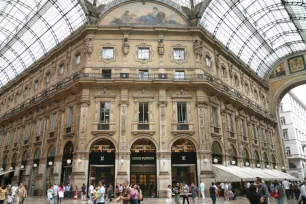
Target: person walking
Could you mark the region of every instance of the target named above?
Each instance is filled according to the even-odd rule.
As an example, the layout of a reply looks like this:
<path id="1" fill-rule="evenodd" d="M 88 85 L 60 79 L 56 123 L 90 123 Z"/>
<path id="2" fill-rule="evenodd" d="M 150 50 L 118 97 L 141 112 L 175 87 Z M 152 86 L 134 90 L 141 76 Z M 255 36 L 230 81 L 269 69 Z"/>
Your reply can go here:
<path id="1" fill-rule="evenodd" d="M 49 204 L 54 204 L 54 199 L 55 201 L 54 196 L 54 188 L 53 187 L 55 186 L 51 185 L 50 185 L 47 191 L 48 203 Z"/>
<path id="2" fill-rule="evenodd" d="M 258 192 L 257 191 L 257 187 L 255 185 L 251 184 L 247 191 L 246 195 L 247 197 L 250 202 L 250 204 L 260 204 L 260 198 L 261 198 Z"/>
<path id="3" fill-rule="evenodd" d="M 75 188 L 74 199 L 78 199 L 78 188 L 76 184 Z"/>
<path id="4" fill-rule="evenodd" d="M 267 186 L 263 183 L 262 184 L 262 179 L 259 177 L 256 178 L 256 183 L 258 186 L 258 192 L 261 198 L 260 197 L 260 202 L 264 204 L 268 204 L 269 202 L 268 203 L 269 194 Z"/>
<path id="5" fill-rule="evenodd" d="M 183 188 L 183 204 L 185 204 L 185 199 L 186 199 L 188 204 L 189 204 L 188 193 L 189 195 L 189 188 L 187 184 L 185 184 Z"/>
<path id="6" fill-rule="evenodd" d="M 107 191 L 110 203 L 111 202 L 112 202 L 113 188 L 114 187 L 110 184 L 109 183 L 109 187 Z"/>
<path id="7" fill-rule="evenodd" d="M 57 204 L 59 203 L 58 188 L 58 187 L 55 183 L 53 186 L 54 193 L 53 191 L 54 195 L 54 198 L 57 202 Z M 55 201 L 54 202 L 55 204 Z"/>
<path id="8" fill-rule="evenodd" d="M 167 195 L 166 204 L 172 204 L 172 196 L 171 185 L 168 185 L 167 191 Z"/>
<path id="9" fill-rule="evenodd" d="M 301 191 L 298 201 L 299 204 L 306 204 L 306 179 L 305 181 L 304 179 L 303 184 L 301 187 Z"/>
<path id="10" fill-rule="evenodd" d="M 74 185 L 70 184 L 70 188 L 69 197 L 71 199 L 73 199 L 74 195 L 73 194 L 73 186 Z"/>
<path id="11" fill-rule="evenodd" d="M 93 201 L 93 196 L 94 186 L 91 184 L 89 187 L 88 191 L 89 193 L 89 197 L 90 201 Z"/>
<path id="12" fill-rule="evenodd" d="M 192 183 L 190 188 L 192 189 L 190 190 L 193 202 L 193 204 L 198 204 L 199 191 L 197 186 Z"/>
<path id="13" fill-rule="evenodd" d="M 2 185 L 0 189 L 0 204 L 4 204 L 4 201 L 6 197 L 7 190 L 5 185 Z"/>
<path id="14" fill-rule="evenodd" d="M 290 184 L 291 184 L 286 178 L 282 183 L 283 186 L 285 190 L 286 196 L 289 201 L 290 198 Z"/>
<path id="15" fill-rule="evenodd" d="M 117 184 L 115 187 L 115 191 L 116 199 L 120 194 L 119 189 L 119 185 Z"/>
<path id="16" fill-rule="evenodd" d="M 298 183 L 295 183 L 293 187 L 293 192 L 295 196 L 296 200 L 298 200 L 301 192 L 300 187 Z"/>
<path id="17" fill-rule="evenodd" d="M 205 200 L 205 186 L 204 182 L 201 181 L 200 184 L 200 190 L 202 198 L 202 200 Z"/>
<path id="18" fill-rule="evenodd" d="M 121 199 L 123 204 L 128 204 L 130 202 L 131 196 L 130 189 L 128 185 L 129 185 L 129 183 L 126 179 L 123 183 L 123 189 L 122 194 L 114 201 L 117 202 Z"/>
<path id="19" fill-rule="evenodd" d="M 143 200 L 143 196 L 142 191 L 139 185 L 137 185 L 138 197 L 138 204 L 141 204 L 139 203 Z"/>
<path id="20" fill-rule="evenodd" d="M 62 204 L 62 202 L 64 198 L 64 193 L 65 189 L 64 188 L 64 184 L 60 184 L 59 189 L 58 187 L 58 191 L 59 203 Z"/>
<path id="21" fill-rule="evenodd" d="M 279 198 L 277 198 L 277 203 L 279 204 L 283 204 L 284 192 L 284 190 L 281 185 L 278 181 L 275 181 L 275 192 L 277 192 L 279 196 Z"/>
<path id="22" fill-rule="evenodd" d="M 27 196 L 27 192 L 26 188 L 23 186 L 23 182 L 22 184 L 21 182 L 17 190 L 16 191 L 16 196 L 17 196 L 16 200 L 17 204 L 21 204 L 21 203 L 23 204 L 24 200 Z"/>
<path id="23" fill-rule="evenodd" d="M 64 198 L 66 198 L 68 200 L 69 199 L 70 185 L 71 184 L 67 184 L 65 187 Z"/>
<path id="24" fill-rule="evenodd" d="M 86 201 L 87 200 L 86 197 L 86 186 L 83 182 L 83 184 L 81 188 L 81 201 Z"/>
<path id="25" fill-rule="evenodd" d="M 174 186 L 173 191 L 175 199 L 175 203 L 177 204 L 181 203 L 179 202 L 180 196 L 180 191 L 181 193 L 180 187 L 178 182 L 175 187 Z"/>
<path id="26" fill-rule="evenodd" d="M 131 204 L 137 204 L 138 202 L 138 195 L 137 186 L 138 185 L 134 184 L 132 185 L 131 186 L 131 190 L 130 194 L 131 198 Z"/>
<path id="27" fill-rule="evenodd" d="M 227 181 L 224 186 L 224 200 L 227 201 L 229 200 L 229 185 Z"/>
<path id="28" fill-rule="evenodd" d="M 213 181 L 209 189 L 211 199 L 212 199 L 213 204 L 216 204 L 216 199 L 218 192 L 217 191 L 217 187 L 216 189 L 215 184 Z"/>
<path id="29" fill-rule="evenodd" d="M 13 187 L 12 185 L 11 191 L 12 199 L 12 203 L 15 204 L 16 204 L 16 192 L 18 188 L 18 184 L 16 183 Z"/>
<path id="30" fill-rule="evenodd" d="M 104 201 L 105 193 L 104 182 L 100 181 L 99 180 L 99 184 L 98 184 L 100 188 L 99 188 L 97 196 L 95 196 L 94 200 L 95 200 L 97 204 L 105 204 L 105 199 Z"/>

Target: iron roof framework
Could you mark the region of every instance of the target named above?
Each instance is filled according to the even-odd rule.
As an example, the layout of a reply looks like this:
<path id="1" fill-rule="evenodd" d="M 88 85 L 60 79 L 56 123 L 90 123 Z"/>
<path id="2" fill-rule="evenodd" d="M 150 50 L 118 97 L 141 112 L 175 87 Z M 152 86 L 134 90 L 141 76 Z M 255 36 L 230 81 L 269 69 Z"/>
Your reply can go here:
<path id="1" fill-rule="evenodd" d="M 270 71 L 280 60 L 289 55 L 306 50 L 306 0 L 217 0 L 211 0 L 203 14 L 200 24 L 225 46 L 225 48 L 230 50 L 235 54 L 262 78 L 266 78 Z"/>
<path id="2" fill-rule="evenodd" d="M 42 56 L 47 54 L 49 50 L 58 45 L 61 41 L 72 33 L 86 22 L 86 18 L 78 0 L 0 0 L 0 86 L 4 86 L 8 81 L 13 79 L 35 62 Z"/>

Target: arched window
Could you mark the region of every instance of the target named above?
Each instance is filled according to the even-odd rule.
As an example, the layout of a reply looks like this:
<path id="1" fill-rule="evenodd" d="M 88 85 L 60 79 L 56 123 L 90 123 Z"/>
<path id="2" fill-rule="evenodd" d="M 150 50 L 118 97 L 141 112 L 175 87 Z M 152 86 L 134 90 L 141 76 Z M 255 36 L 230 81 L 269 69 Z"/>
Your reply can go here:
<path id="1" fill-rule="evenodd" d="M 130 151 L 133 152 L 156 152 L 156 148 L 154 144 L 151 140 L 145 139 L 137 139 L 139 140 L 135 141 L 131 147 Z"/>
<path id="2" fill-rule="evenodd" d="M 115 147 L 114 145 L 110 140 L 106 139 L 100 139 L 96 141 L 92 144 L 91 148 L 91 152 L 106 152 L 110 153 L 111 152 L 115 152 Z"/>
<path id="3" fill-rule="evenodd" d="M 256 165 L 256 167 L 260 167 L 260 158 L 258 153 L 255 149 L 254 151 L 254 161 Z"/>
<path id="4" fill-rule="evenodd" d="M 37 149 L 34 155 L 34 161 L 36 159 L 40 159 L 40 149 Z"/>
<path id="5" fill-rule="evenodd" d="M 12 158 L 12 162 L 11 167 L 13 167 L 13 169 L 15 169 L 17 158 L 17 154 L 15 153 Z"/>
<path id="6" fill-rule="evenodd" d="M 275 156 L 272 154 L 271 156 L 273 165 L 272 163 L 273 166 L 273 169 L 276 169 L 277 165 Z"/>
<path id="7" fill-rule="evenodd" d="M 193 143 L 189 140 L 184 138 L 185 139 L 179 139 L 174 142 L 171 149 L 172 152 L 195 152 L 196 150 L 196 149 Z"/>
<path id="8" fill-rule="evenodd" d="M 66 157 L 64 158 L 68 157 L 72 157 L 72 154 L 74 150 L 73 145 L 71 141 L 67 142 L 67 143 L 64 148 L 63 157 Z"/>
<path id="9" fill-rule="evenodd" d="M 292 169 L 296 169 L 297 168 L 295 164 L 290 162 L 289 164 L 289 168 Z"/>
<path id="10" fill-rule="evenodd" d="M 236 149 L 232 144 L 231 146 L 231 151 L 230 149 L 231 159 L 231 164 L 233 165 L 237 165 L 238 161 L 237 157 L 237 153 Z"/>
<path id="11" fill-rule="evenodd" d="M 216 164 L 222 164 L 223 160 L 222 159 L 222 149 L 219 143 L 217 142 L 213 142 L 212 147 L 212 162 Z"/>
<path id="12" fill-rule="evenodd" d="M 245 166 L 249 166 L 250 164 L 249 154 L 246 148 L 244 148 L 242 153 L 243 161 L 243 162 Z"/>
<path id="13" fill-rule="evenodd" d="M 263 158 L 264 156 L 263 160 L 264 159 L 265 166 L 266 168 L 269 164 L 268 157 L 266 153 L 264 151 Z"/>
<path id="14" fill-rule="evenodd" d="M 7 159 L 7 155 L 5 155 L 3 161 L 2 166 L 4 172 L 6 169 Z"/>
<path id="15" fill-rule="evenodd" d="M 47 158 L 48 156 L 48 158 L 56 156 L 55 155 L 55 146 L 53 145 L 49 148 L 48 153 Z"/>

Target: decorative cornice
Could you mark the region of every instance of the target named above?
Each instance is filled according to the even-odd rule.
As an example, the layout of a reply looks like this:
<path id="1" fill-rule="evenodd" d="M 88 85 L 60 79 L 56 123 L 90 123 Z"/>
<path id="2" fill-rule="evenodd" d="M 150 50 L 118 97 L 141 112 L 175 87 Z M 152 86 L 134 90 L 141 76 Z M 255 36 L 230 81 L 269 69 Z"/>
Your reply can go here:
<path id="1" fill-rule="evenodd" d="M 154 98 L 154 94 L 149 94 L 145 88 L 142 88 L 138 93 L 134 94 L 133 93 L 133 98 Z"/>
<path id="2" fill-rule="evenodd" d="M 108 90 L 106 89 L 108 88 L 104 88 L 100 93 L 94 95 L 94 98 L 115 98 L 116 96 L 117 95 L 112 92 Z"/>
<path id="3" fill-rule="evenodd" d="M 192 95 L 186 91 L 185 91 L 182 89 L 180 89 L 180 90 L 176 92 L 173 94 L 171 94 L 171 97 L 174 98 L 192 98 Z"/>

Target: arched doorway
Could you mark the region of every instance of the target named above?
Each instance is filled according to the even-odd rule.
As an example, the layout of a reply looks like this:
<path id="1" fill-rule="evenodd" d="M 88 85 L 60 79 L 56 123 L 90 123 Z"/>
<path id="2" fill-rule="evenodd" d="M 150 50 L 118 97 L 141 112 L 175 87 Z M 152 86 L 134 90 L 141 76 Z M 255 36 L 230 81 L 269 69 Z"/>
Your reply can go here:
<path id="1" fill-rule="evenodd" d="M 26 151 L 25 150 L 22 156 L 21 165 L 19 175 L 19 183 L 22 183 L 24 179 L 26 171 L 24 170 L 26 170 L 27 160 L 29 158 L 28 156 L 28 152 Z"/>
<path id="2" fill-rule="evenodd" d="M 36 186 L 36 180 L 37 182 L 39 178 L 38 177 L 38 171 L 39 167 L 40 159 L 41 152 L 40 149 L 37 149 L 35 152 L 33 160 L 33 167 L 31 175 L 31 185 L 30 183 L 31 194 L 29 195 L 34 196 L 40 195 L 39 194 L 40 191 L 41 193 L 42 189 L 37 189 Z"/>
<path id="3" fill-rule="evenodd" d="M 48 151 L 47 156 L 46 168 L 45 181 L 45 192 L 51 184 L 54 184 L 53 176 L 54 166 L 54 162 L 55 150 L 56 150 L 54 145 L 51 145 L 51 146 Z"/>
<path id="4" fill-rule="evenodd" d="M 230 152 L 231 156 L 231 162 L 230 160 L 231 164 L 232 165 L 238 165 L 238 160 L 236 148 L 232 145 L 231 146 Z"/>
<path id="5" fill-rule="evenodd" d="M 135 141 L 132 145 L 130 150 L 131 154 L 131 165 L 130 169 L 131 175 L 131 179 L 130 177 L 131 184 L 139 184 L 143 191 L 143 195 L 147 197 L 156 197 L 157 184 L 156 171 L 156 148 L 154 144 L 151 140 L 142 138 Z"/>
<path id="6" fill-rule="evenodd" d="M 242 154 L 243 160 L 243 164 L 248 167 L 249 165 L 250 167 L 250 161 L 249 154 L 246 148 L 244 148 Z"/>
<path id="7" fill-rule="evenodd" d="M 72 172 L 72 167 L 73 155 L 74 147 L 72 142 L 71 141 L 67 142 L 64 148 L 62 162 L 61 182 L 62 183 L 64 183 L 66 185 L 71 182 L 70 181 Z"/>
<path id="8" fill-rule="evenodd" d="M 4 172 L 8 170 L 6 169 L 7 167 L 7 162 L 8 156 L 6 155 L 4 155 L 2 163 L 1 171 L 5 171 Z M 7 183 L 6 182 L 7 178 L 8 178 L 6 174 L 2 175 L 1 176 L 1 184 L 9 184 Z"/>
<path id="9" fill-rule="evenodd" d="M 260 168 L 261 164 L 260 166 L 260 158 L 258 153 L 255 149 L 254 151 L 254 155 L 252 156 L 254 156 L 253 161 L 254 159 L 254 165 L 255 163 L 256 167 Z"/>
<path id="10" fill-rule="evenodd" d="M 180 139 L 179 139 L 174 142 L 171 148 L 171 167 L 172 179 L 172 183 L 173 187 L 177 183 L 187 183 L 189 186 L 192 182 L 193 183 L 197 185 L 197 162 L 196 149 L 194 144 L 189 139 L 184 138 Z"/>
<path id="11" fill-rule="evenodd" d="M 93 143 L 90 149 L 89 162 L 89 179 L 88 183 L 93 185 L 97 185 L 99 181 L 104 181 L 107 187 L 111 184 L 114 185 L 115 177 L 115 154 L 116 150 L 114 145 L 110 140 L 106 139 L 99 139 Z"/>
<path id="12" fill-rule="evenodd" d="M 264 152 L 263 155 L 264 162 L 265 166 L 263 167 L 268 168 L 269 168 L 269 162 L 267 154 Z"/>
<path id="13" fill-rule="evenodd" d="M 212 148 L 212 163 L 215 164 L 223 164 L 223 160 L 222 149 L 219 143 L 215 141 L 214 143 L 213 141 Z"/>
<path id="14" fill-rule="evenodd" d="M 9 168 L 10 172 L 11 171 L 8 176 L 8 180 L 7 178 L 8 183 L 12 184 L 12 182 L 14 175 L 16 164 L 17 159 L 17 155 L 15 152 L 12 158 L 11 166 Z M 15 180 L 16 182 L 16 179 Z"/>

